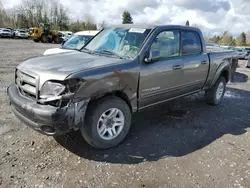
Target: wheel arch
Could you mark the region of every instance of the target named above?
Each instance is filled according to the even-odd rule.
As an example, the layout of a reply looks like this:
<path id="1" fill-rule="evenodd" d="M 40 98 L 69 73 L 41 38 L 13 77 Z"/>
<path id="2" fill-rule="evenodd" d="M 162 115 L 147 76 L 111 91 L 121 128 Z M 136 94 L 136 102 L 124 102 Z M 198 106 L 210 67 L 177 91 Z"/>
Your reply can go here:
<path id="1" fill-rule="evenodd" d="M 212 87 L 216 82 L 219 78 L 221 76 L 225 77 L 227 83 L 228 82 L 230 81 L 231 72 L 230 63 L 227 61 L 226 61 L 222 63 L 218 68 L 216 72 L 210 87 Z"/>
<path id="2" fill-rule="evenodd" d="M 133 112 L 133 108 L 130 100 L 129 99 L 128 95 L 124 92 L 119 90 L 115 90 L 111 92 L 108 92 L 100 96 L 96 97 L 92 97 L 89 102 L 91 103 L 91 102 L 105 98 L 110 96 L 114 96 L 121 99 L 126 102 L 126 103 L 129 107 L 131 111 L 132 112 Z"/>
<path id="3" fill-rule="evenodd" d="M 220 75 L 221 76 L 225 78 L 227 83 L 228 81 L 229 83 L 230 78 L 229 80 L 230 76 L 230 74 L 228 69 L 226 69 L 222 71 Z"/>

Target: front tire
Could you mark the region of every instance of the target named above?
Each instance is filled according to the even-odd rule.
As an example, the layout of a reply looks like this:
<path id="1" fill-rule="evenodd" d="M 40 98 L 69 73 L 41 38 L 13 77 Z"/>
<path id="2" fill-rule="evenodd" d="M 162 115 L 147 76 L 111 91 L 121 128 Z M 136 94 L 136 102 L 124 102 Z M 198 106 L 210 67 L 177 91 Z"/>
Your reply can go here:
<path id="1" fill-rule="evenodd" d="M 82 125 L 81 129 L 81 133 L 83 137 L 86 141 L 88 143 L 95 148 L 100 149 L 107 149 L 115 146 L 122 142 L 126 136 L 129 131 L 131 124 L 131 111 L 129 107 L 126 102 L 121 99 L 116 97 L 110 96 L 93 102 L 92 101 L 87 110 L 86 117 L 84 125 Z"/>
<path id="2" fill-rule="evenodd" d="M 48 36 L 44 35 L 42 35 L 41 38 L 41 42 L 44 43 L 48 43 Z"/>
<path id="3" fill-rule="evenodd" d="M 205 98 L 207 103 L 211 105 L 215 105 L 214 106 L 219 104 L 223 98 L 226 90 L 226 79 L 224 77 L 220 77 L 211 89 L 207 90 L 205 94 Z"/>
<path id="4" fill-rule="evenodd" d="M 41 40 L 38 39 L 34 39 L 32 40 L 37 43 Z"/>

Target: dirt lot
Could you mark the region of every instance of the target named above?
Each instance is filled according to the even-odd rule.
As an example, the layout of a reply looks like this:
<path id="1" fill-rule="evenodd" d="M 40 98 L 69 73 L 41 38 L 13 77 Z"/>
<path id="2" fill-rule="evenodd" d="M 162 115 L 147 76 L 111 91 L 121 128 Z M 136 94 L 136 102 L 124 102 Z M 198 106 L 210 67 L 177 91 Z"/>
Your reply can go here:
<path id="1" fill-rule="evenodd" d="M 45 49 L 57 46 L 52 44 L 39 44 L 26 40 L 18 40 L 0 39 L 0 152 L 0 187 L 5 188 L 16 187 L 20 188 L 29 187 L 68 187 L 107 187 L 145 187 L 149 188 L 162 187 L 192 188 L 196 187 L 215 188 L 224 188 L 229 187 L 250 188 L 250 83 L 249 79 L 250 71 L 244 68 L 245 61 L 240 62 L 241 68 L 238 68 L 234 81 L 229 84 L 224 100 L 221 105 L 214 107 L 206 105 L 202 93 L 194 96 L 183 98 L 139 113 L 134 116 L 133 126 L 126 140 L 119 146 L 109 150 L 99 151 L 88 146 L 77 132 L 55 138 L 44 136 L 28 128 L 15 118 L 9 109 L 6 91 L 7 86 L 13 82 L 13 73 L 16 66 L 27 58 L 41 55 Z"/>

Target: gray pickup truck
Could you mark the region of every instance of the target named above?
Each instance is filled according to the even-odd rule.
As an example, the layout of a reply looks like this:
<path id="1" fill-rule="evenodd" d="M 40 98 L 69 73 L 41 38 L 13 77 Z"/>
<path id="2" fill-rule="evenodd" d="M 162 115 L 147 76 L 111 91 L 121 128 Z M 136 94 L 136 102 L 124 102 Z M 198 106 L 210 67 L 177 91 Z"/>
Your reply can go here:
<path id="1" fill-rule="evenodd" d="M 79 129 L 84 139 L 95 148 L 105 149 L 118 145 L 125 137 L 129 131 L 131 123 L 131 114 L 157 104 L 204 90 L 207 103 L 213 105 L 219 104 L 225 94 L 226 84 L 230 79 L 233 65 L 238 61 L 231 51 L 207 53 L 204 40 L 201 31 L 196 28 L 170 25 L 166 26 L 134 25 L 129 24 L 110 27 L 103 30 L 88 43 L 81 50 L 69 53 L 39 57 L 27 60 L 19 65 L 15 71 L 15 83 L 8 87 L 8 94 L 13 112 L 20 120 L 35 130 L 47 135 L 56 135 Z"/>

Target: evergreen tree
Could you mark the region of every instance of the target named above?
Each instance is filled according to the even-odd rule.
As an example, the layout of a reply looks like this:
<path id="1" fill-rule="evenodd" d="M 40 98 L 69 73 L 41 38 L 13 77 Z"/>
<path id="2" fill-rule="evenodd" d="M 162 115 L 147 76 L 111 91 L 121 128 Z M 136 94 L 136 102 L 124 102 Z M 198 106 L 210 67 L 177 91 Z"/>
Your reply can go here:
<path id="1" fill-rule="evenodd" d="M 122 17 L 122 24 L 132 24 L 133 23 L 133 19 L 131 15 L 128 11 L 124 11 Z"/>

